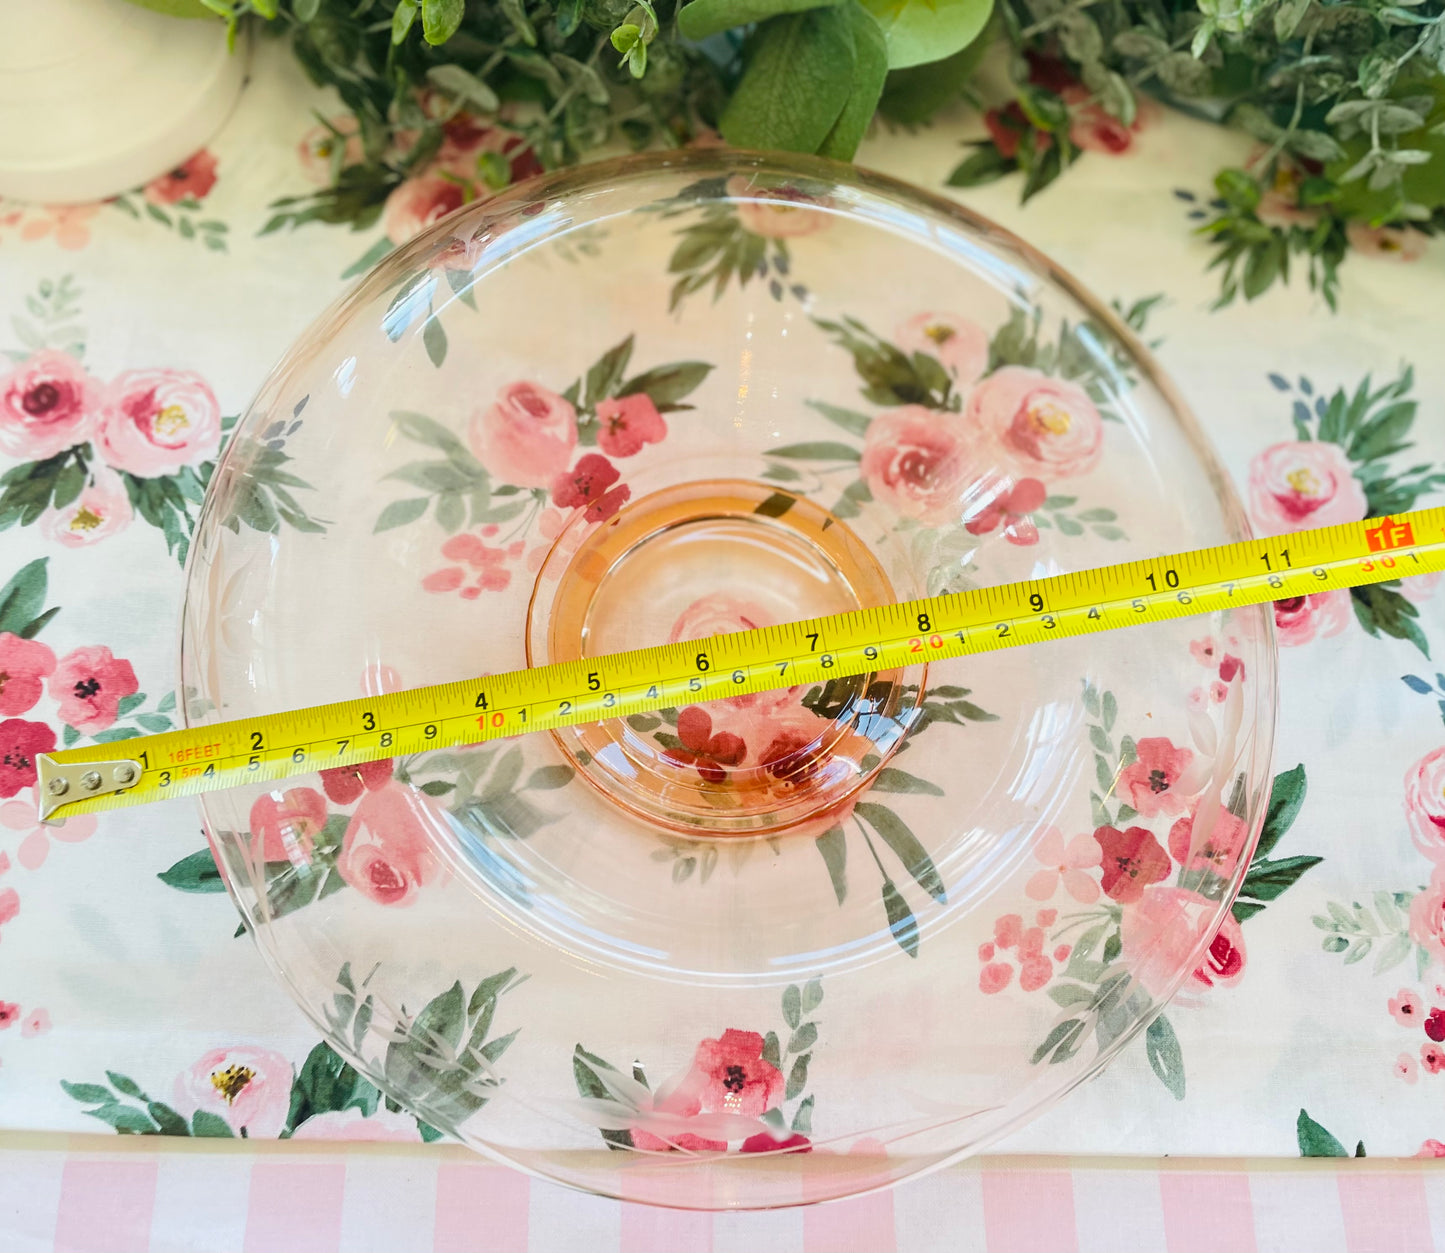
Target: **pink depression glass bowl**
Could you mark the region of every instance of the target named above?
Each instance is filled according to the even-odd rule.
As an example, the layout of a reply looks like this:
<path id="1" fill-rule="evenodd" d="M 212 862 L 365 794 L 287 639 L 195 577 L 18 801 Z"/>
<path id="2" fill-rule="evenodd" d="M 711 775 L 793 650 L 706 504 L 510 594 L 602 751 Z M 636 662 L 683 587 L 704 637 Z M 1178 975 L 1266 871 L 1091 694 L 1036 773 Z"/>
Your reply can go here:
<path id="1" fill-rule="evenodd" d="M 1052 1104 L 1136 1039 L 1176 989 L 1230 980 L 1241 938 L 1230 911 L 1263 819 L 1275 698 L 1273 627 L 1252 609 L 453 750 L 206 797 L 203 817 L 230 889 L 266 959 L 334 1048 L 419 1123 L 530 1172 L 598 1193 L 685 1208 L 777 1207 L 872 1190 L 980 1149 Z M 210 489 L 189 569 L 181 648 L 192 723 L 234 718 L 1234 540 L 1248 534 L 1242 510 L 1197 426 L 1130 329 L 1066 275 L 996 226 L 896 182 L 824 162 L 712 151 L 632 158 L 549 176 L 453 214 L 387 258 L 303 336 L 238 426 Z"/>

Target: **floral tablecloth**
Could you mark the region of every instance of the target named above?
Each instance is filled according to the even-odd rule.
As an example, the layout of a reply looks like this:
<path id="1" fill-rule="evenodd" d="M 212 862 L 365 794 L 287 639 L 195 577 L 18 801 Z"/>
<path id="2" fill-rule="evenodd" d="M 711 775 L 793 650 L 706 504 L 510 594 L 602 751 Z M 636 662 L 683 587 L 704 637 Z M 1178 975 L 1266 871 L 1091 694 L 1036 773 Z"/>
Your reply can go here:
<path id="1" fill-rule="evenodd" d="M 0 203 L 0 849 L 0 1128 L 217 1135 L 417 1139 L 422 1131 L 404 1115 L 326 1103 L 328 1054 L 236 928 L 234 911 L 201 858 L 196 811 L 188 800 L 43 829 L 34 823 L 34 753 L 166 729 L 174 724 L 175 629 L 190 531 L 219 448 L 273 361 L 357 271 L 476 189 L 425 172 L 394 191 L 378 221 L 364 228 L 273 223 L 273 202 L 317 187 L 338 137 L 316 120 L 338 112 L 275 46 L 260 47 L 239 110 L 209 147 L 163 178 L 107 204 L 56 209 Z M 1211 974 L 1170 1009 L 1181 1064 L 1152 1066 L 1142 1039 L 1101 1077 L 1000 1147 L 1006 1152 L 1149 1155 L 1445 1155 L 1445 681 L 1442 598 L 1427 579 L 1355 593 L 1331 592 L 1277 606 L 1283 676 L 1270 847 L 1251 871 L 1251 894 L 1211 953 Z M 1150 114 L 1134 131 L 1094 135 L 1083 117 L 1079 142 L 1097 151 L 1024 209 L 1009 182 L 965 194 L 968 204 L 1005 223 L 1134 315 L 1215 441 L 1261 531 L 1276 532 L 1438 502 L 1445 480 L 1440 301 L 1445 249 L 1399 251 L 1387 237 L 1348 263 L 1338 314 L 1298 283 L 1216 312 L 1205 247 L 1190 231 L 1209 195 L 1208 173 L 1243 156 L 1239 137 L 1178 116 Z M 979 123 L 961 112 L 929 129 L 872 135 L 859 162 L 938 191 Z M 269 505 L 291 526 L 307 522 L 282 480 Z M 1200 641 L 1202 664 L 1229 666 Z"/>

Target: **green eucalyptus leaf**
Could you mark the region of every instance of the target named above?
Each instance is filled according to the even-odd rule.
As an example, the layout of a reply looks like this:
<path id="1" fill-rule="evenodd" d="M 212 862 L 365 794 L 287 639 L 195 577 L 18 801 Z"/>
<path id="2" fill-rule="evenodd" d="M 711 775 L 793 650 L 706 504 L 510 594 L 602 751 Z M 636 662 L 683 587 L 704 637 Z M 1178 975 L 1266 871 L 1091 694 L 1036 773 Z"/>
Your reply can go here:
<path id="1" fill-rule="evenodd" d="M 864 6 L 874 17 L 885 34 L 890 70 L 919 65 L 949 57 L 967 47 L 984 31 L 992 12 L 992 0 L 863 0 Z"/>
<path id="2" fill-rule="evenodd" d="M 852 93 L 856 54 L 852 22 L 835 6 L 776 17 L 759 26 L 748 46 L 744 71 L 720 119 L 721 134 L 737 147 L 813 153 L 819 150 L 838 121 Z"/>

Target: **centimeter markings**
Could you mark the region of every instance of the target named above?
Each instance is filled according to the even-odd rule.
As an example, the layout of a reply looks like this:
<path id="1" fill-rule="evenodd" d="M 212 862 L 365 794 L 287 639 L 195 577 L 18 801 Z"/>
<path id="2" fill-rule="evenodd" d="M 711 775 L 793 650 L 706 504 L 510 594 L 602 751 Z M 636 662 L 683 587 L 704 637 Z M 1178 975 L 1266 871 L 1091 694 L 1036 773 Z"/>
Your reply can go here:
<path id="1" fill-rule="evenodd" d="M 1445 507 L 1415 512 L 923 599 L 738 633 L 561 663 L 487 677 L 68 750 L 39 759 L 41 811 L 60 817 L 285 778 L 292 775 L 805 683 L 814 683 L 1207 612 L 1445 570 Z"/>

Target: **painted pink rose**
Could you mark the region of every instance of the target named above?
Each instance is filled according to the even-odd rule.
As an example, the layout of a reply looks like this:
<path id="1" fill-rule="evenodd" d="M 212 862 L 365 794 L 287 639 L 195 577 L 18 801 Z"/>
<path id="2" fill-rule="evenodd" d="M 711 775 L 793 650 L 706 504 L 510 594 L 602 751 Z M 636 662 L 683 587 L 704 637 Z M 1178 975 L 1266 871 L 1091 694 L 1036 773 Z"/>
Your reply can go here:
<path id="1" fill-rule="evenodd" d="M 955 415 L 935 412 L 915 404 L 880 415 L 869 424 L 861 457 L 860 472 L 874 498 L 898 514 L 931 525 L 957 522 L 963 511 L 963 498 L 972 477 L 969 464 L 970 440 L 967 426 Z"/>
<path id="2" fill-rule="evenodd" d="M 172 205 L 188 198 L 198 201 L 203 200 L 213 188 L 217 177 L 217 158 L 208 151 L 202 149 L 180 165 L 153 180 L 144 187 L 145 198 L 154 204 L 161 206 Z"/>
<path id="3" fill-rule="evenodd" d="M 326 799 L 312 788 L 293 788 L 283 792 L 277 791 L 261 795 L 252 805 L 249 818 L 252 846 L 260 840 L 263 859 L 267 862 L 292 862 L 299 865 L 308 864 L 315 837 L 325 825 L 327 818 Z"/>
<path id="4" fill-rule="evenodd" d="M 143 478 L 169 475 L 188 465 L 195 465 L 216 453 L 220 438 L 220 406 L 210 386 L 195 372 L 162 369 L 126 371 L 110 383 L 94 444 L 108 465 Z"/>
<path id="5" fill-rule="evenodd" d="M 421 800 L 411 789 L 396 785 L 366 793 L 357 807 L 345 834 L 336 867 L 348 884 L 381 905 L 401 906 L 411 904 L 420 888 L 432 880 L 440 869 L 427 838 L 427 810 Z"/>
<path id="6" fill-rule="evenodd" d="M 1221 806 L 1216 810 L 1212 827 L 1200 838 L 1195 838 L 1197 811 L 1178 819 L 1171 827 L 1168 838 L 1170 855 L 1182 866 L 1191 871 L 1208 870 L 1222 877 L 1230 878 L 1238 864 L 1249 834 L 1246 822 Z"/>
<path id="7" fill-rule="evenodd" d="M 1099 882 L 1088 872 L 1101 864 L 1102 852 L 1100 843 L 1091 835 L 1077 835 L 1066 843 L 1063 834 L 1056 828 L 1050 828 L 1035 847 L 1034 856 L 1045 867 L 1032 875 L 1025 885 L 1025 893 L 1032 899 L 1042 901 L 1051 899 L 1060 883 L 1075 900 L 1089 905 L 1097 900 L 1100 892 Z"/>
<path id="8" fill-rule="evenodd" d="M 1174 746 L 1169 739 L 1162 737 L 1148 737 L 1138 741 L 1136 760 L 1120 772 L 1116 791 L 1118 796 L 1145 818 L 1182 813 L 1186 807 L 1188 792 L 1180 789 L 1190 787 L 1186 772 L 1194 756 L 1192 750 Z"/>
<path id="9" fill-rule="evenodd" d="M 298 1126 L 290 1139 L 306 1141 L 392 1142 L 421 1143 L 421 1138 L 415 1119 L 408 1115 L 379 1108 L 369 1117 L 357 1108 L 314 1114 Z"/>
<path id="10" fill-rule="evenodd" d="M 705 1078 L 699 1097 L 704 1112 L 723 1112 L 758 1118 L 782 1099 L 784 1084 L 782 1073 L 761 1057 L 765 1039 L 759 1033 L 728 1029 L 718 1039 L 705 1039 L 697 1046 L 692 1067 Z"/>
<path id="11" fill-rule="evenodd" d="M 598 424 L 597 443 L 602 452 L 614 458 L 635 455 L 645 444 L 661 442 L 667 435 L 667 425 L 650 396 L 640 392 L 629 396 L 606 398 L 596 404 Z"/>
<path id="12" fill-rule="evenodd" d="M 1147 829 L 1135 826 L 1123 830 L 1110 826 L 1101 826 L 1092 834 L 1101 851 L 1101 888 L 1110 898 L 1121 903 L 1138 902 L 1147 885 L 1166 879 L 1172 867 L 1169 855 Z"/>
<path id="13" fill-rule="evenodd" d="M 1207 987 L 1234 985 L 1243 977 L 1246 963 L 1246 952 L 1241 926 L 1231 913 L 1226 913 L 1224 920 L 1208 946 L 1201 962 L 1191 975 L 1194 981 Z"/>
<path id="14" fill-rule="evenodd" d="M 1354 476 L 1351 464 L 1341 446 L 1328 441 L 1293 441 L 1276 444 L 1259 453 L 1251 462 L 1249 474 L 1250 505 L 1255 522 L 1264 530 L 1277 533 L 1356 521 L 1363 518 L 1368 508 L 1363 489 Z"/>
<path id="15" fill-rule="evenodd" d="M 1273 602 L 1273 608 L 1278 641 L 1283 646 L 1299 646 L 1317 638 L 1328 638 L 1339 635 L 1347 626 L 1353 615 L 1349 591 L 1336 589 L 1326 592 L 1294 597 Z"/>
<path id="16" fill-rule="evenodd" d="M 739 221 L 744 228 L 756 235 L 771 239 L 787 239 L 816 233 L 830 225 L 830 216 L 825 210 L 831 203 L 793 187 L 757 187 L 748 175 L 734 175 L 727 180 L 726 195 L 734 199 Z"/>
<path id="17" fill-rule="evenodd" d="M 1425 856 L 1438 865 L 1445 866 L 1445 746 L 1431 752 L 1410 767 L 1405 777 L 1404 807 L 1415 845 Z"/>
<path id="18" fill-rule="evenodd" d="M 0 634 L 0 716 L 13 716 L 26 712 L 36 704 L 42 692 L 44 681 L 55 670 L 56 660 L 54 654 L 48 646 L 36 640 L 23 639 L 15 634 L 5 632 Z"/>
<path id="19" fill-rule="evenodd" d="M 48 350 L 37 352 L 0 379 L 0 452 L 17 460 L 34 461 L 46 459 L 89 439 L 105 391 L 100 383 L 89 376 L 75 359 L 58 351 Z"/>
<path id="20" fill-rule="evenodd" d="M 1409 916 L 1409 933 L 1412 940 L 1427 952 L 1438 966 L 1445 967 L 1445 868 L 1437 867 L 1427 888 L 1416 894 L 1411 904 Z"/>
<path id="21" fill-rule="evenodd" d="M 968 418 L 986 430 L 999 447 L 1006 463 L 1018 474 L 1047 480 L 1084 474 L 1096 466 L 1103 451 L 1103 423 L 1097 408 L 1084 390 L 1068 380 L 1051 378 L 1034 369 L 1007 365 L 980 382 L 971 395 L 966 410 Z"/>
<path id="22" fill-rule="evenodd" d="M 12 718 L 0 722 L 0 798 L 14 797 L 19 791 L 34 785 L 37 778 L 36 755 L 53 751 L 56 746 L 56 734 L 47 724 Z"/>
<path id="23" fill-rule="evenodd" d="M 971 319 L 947 313 L 922 313 L 902 323 L 895 331 L 895 345 L 906 354 L 921 352 L 934 357 L 951 373 L 960 389 L 970 387 L 986 372 L 989 359 L 989 337 L 986 331 Z"/>
<path id="24" fill-rule="evenodd" d="M 405 180 L 392 190 L 384 205 L 382 223 L 386 236 L 396 245 L 404 244 L 426 228 L 466 203 L 467 191 L 463 183 L 454 178 L 447 178 L 438 173 L 428 173 Z"/>
<path id="25" fill-rule="evenodd" d="M 536 383 L 521 381 L 502 387 L 494 404 L 473 416 L 469 432 L 472 451 L 495 478 L 506 483 L 535 488 L 551 487 L 553 480 L 567 469 L 577 442 L 576 411 L 570 402 Z"/>
<path id="26" fill-rule="evenodd" d="M 289 1110 L 292 1069 L 290 1062 L 281 1054 L 258 1048 L 239 1046 L 210 1051 L 177 1078 L 175 1089 L 176 1108 L 183 1112 L 203 1110 L 221 1117 L 239 1136 L 243 1127 L 250 1139 L 276 1138 L 283 1128 Z"/>
<path id="27" fill-rule="evenodd" d="M 1145 889 L 1138 899 L 1123 910 L 1121 924 L 1122 960 L 1151 996 L 1160 1000 L 1170 991 L 1179 971 L 1191 958 L 1204 936 L 1217 905 L 1186 889 L 1156 884 Z"/>
<path id="28" fill-rule="evenodd" d="M 133 510 L 124 483 L 117 474 L 103 465 L 96 464 L 89 481 L 77 498 L 61 508 L 48 507 L 39 522 L 40 530 L 46 537 L 67 547 L 77 548 L 97 543 L 124 530 L 133 521 Z"/>
<path id="29" fill-rule="evenodd" d="M 326 125 L 319 124 L 307 131 L 298 145 L 298 156 L 302 169 L 308 180 L 320 186 L 329 186 L 332 182 L 332 174 L 338 151 L 341 152 L 340 168 L 361 163 L 364 154 L 356 119 L 352 114 L 342 114 L 329 118 Z"/>
<path id="30" fill-rule="evenodd" d="M 110 727 L 117 717 L 119 701 L 139 690 L 132 665 L 126 660 L 114 657 L 110 649 L 102 646 L 87 646 L 75 649 L 59 661 L 48 682 L 49 695 L 59 703 L 58 714 L 62 721 L 87 735 Z"/>
<path id="31" fill-rule="evenodd" d="M 78 815 L 57 826 L 48 826 L 38 822 L 36 806 L 32 801 L 10 800 L 0 806 L 0 826 L 15 832 L 25 833 L 17 849 L 17 860 L 28 870 L 38 870 L 47 858 L 51 840 L 72 843 L 82 842 L 93 834 L 97 826 L 96 816 L 92 814 Z M 8 857 L 3 866 L 8 869 Z"/>
<path id="32" fill-rule="evenodd" d="M 1414 262 L 1424 256 L 1429 244 L 1429 237 L 1419 230 L 1387 226 L 1372 228 L 1362 221 L 1351 221 L 1346 228 L 1346 235 L 1351 248 L 1362 255 L 1382 258 L 1404 262 Z"/>
<path id="33" fill-rule="evenodd" d="M 726 594 L 720 593 L 702 597 L 691 603 L 675 621 L 668 636 L 668 643 L 699 640 L 776 625 L 779 618 L 762 605 Z M 803 685 L 788 688 L 723 698 L 709 704 L 739 710 L 750 710 L 760 714 L 771 714 L 800 703 Z"/>
<path id="34" fill-rule="evenodd" d="M 1423 1020 L 1425 1004 L 1417 994 L 1408 988 L 1402 988 L 1397 995 L 1387 1001 L 1387 1008 L 1392 1017 L 1403 1027 L 1413 1028 Z"/>

